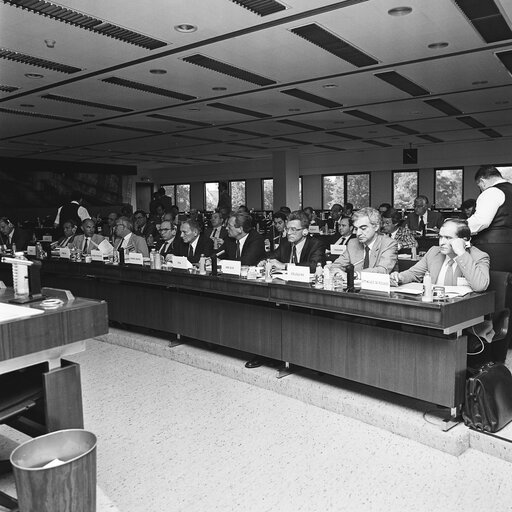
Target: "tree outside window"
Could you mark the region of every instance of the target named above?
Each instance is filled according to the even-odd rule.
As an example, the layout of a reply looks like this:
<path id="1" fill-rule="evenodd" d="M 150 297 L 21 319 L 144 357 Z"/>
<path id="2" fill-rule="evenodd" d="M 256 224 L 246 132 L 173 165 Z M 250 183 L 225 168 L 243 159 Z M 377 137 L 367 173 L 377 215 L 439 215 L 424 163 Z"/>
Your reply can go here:
<path id="1" fill-rule="evenodd" d="M 370 205 L 370 174 L 352 174 L 346 176 L 347 180 L 346 191 L 346 202 L 352 203 L 354 205 L 354 209 L 359 209 Z"/>
<path id="2" fill-rule="evenodd" d="M 230 181 L 230 191 L 232 202 L 233 207 L 235 210 L 241 205 L 246 205 L 246 183 L 244 179 L 240 181 Z"/>
<path id="3" fill-rule="evenodd" d="M 435 169 L 435 208 L 459 208 L 462 202 L 463 180 L 463 168 L 454 168 L 450 169 Z"/>
<path id="4" fill-rule="evenodd" d="M 418 171 L 395 171 L 393 174 L 393 204 L 396 209 L 404 209 L 411 208 L 418 193 Z"/>
<path id="5" fill-rule="evenodd" d="M 344 204 L 345 192 L 345 181 L 343 175 L 331 175 L 329 176 L 323 176 L 323 195 L 322 208 L 326 210 L 330 209 L 334 203 Z"/>
<path id="6" fill-rule="evenodd" d="M 219 195 L 219 182 L 208 182 L 204 184 L 205 200 L 205 209 L 208 211 L 214 211 L 218 205 Z"/>
<path id="7" fill-rule="evenodd" d="M 263 201 L 262 202 L 263 210 L 268 211 L 273 210 L 273 179 L 263 179 L 262 182 Z"/>
<path id="8" fill-rule="evenodd" d="M 180 184 L 176 186 L 176 204 L 180 212 L 190 211 L 190 184 Z"/>
<path id="9" fill-rule="evenodd" d="M 496 166 L 496 167 L 500 172 L 505 180 L 512 182 L 512 166 Z"/>
<path id="10" fill-rule="evenodd" d="M 173 205 L 174 204 L 176 204 L 175 187 L 175 185 L 162 185 L 163 189 L 164 187 L 165 193 L 166 195 L 172 198 Z"/>

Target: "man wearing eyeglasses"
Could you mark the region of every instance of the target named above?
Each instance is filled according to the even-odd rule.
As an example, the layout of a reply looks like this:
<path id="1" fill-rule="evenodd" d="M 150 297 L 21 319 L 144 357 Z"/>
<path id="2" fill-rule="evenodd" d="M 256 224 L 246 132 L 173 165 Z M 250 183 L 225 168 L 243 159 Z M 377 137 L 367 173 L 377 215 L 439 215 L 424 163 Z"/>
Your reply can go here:
<path id="1" fill-rule="evenodd" d="M 30 233 L 17 227 L 6 217 L 2 217 L 0 220 L 0 249 L 2 245 L 7 249 L 12 249 L 14 243 L 17 251 L 25 251 L 31 238 Z"/>
<path id="2" fill-rule="evenodd" d="M 160 226 L 159 230 L 161 241 L 161 243 L 158 249 L 159 254 L 165 259 L 169 260 L 172 254 L 179 254 L 181 250 L 180 245 L 181 240 L 180 237 L 176 237 L 177 231 L 177 226 L 169 221 L 163 221 Z"/>
<path id="3" fill-rule="evenodd" d="M 310 221 L 308 216 L 303 210 L 293 212 L 288 215 L 286 227 L 287 236 L 277 249 L 270 254 L 270 261 L 273 267 L 279 269 L 285 269 L 289 263 L 302 266 L 309 266 L 311 272 L 314 272 L 318 263 L 325 264 L 325 249 L 322 242 L 318 239 L 314 238 L 309 235 L 309 227 Z"/>
<path id="4" fill-rule="evenodd" d="M 116 222 L 116 227 L 115 231 L 117 238 L 114 246 L 114 250 L 124 249 L 125 252 L 134 252 L 141 253 L 145 257 L 149 257 L 149 252 L 147 244 L 144 238 L 134 234 L 133 232 L 133 222 L 127 217 L 120 217 Z"/>

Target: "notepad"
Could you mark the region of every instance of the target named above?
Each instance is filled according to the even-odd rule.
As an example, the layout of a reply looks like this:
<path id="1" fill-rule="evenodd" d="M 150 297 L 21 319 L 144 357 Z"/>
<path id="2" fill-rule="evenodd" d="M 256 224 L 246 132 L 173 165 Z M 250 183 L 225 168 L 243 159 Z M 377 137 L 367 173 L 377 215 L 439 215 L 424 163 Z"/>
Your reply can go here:
<path id="1" fill-rule="evenodd" d="M 0 303 L 0 322 L 4 322 L 14 320 L 25 317 L 43 314 L 44 312 L 43 310 L 20 306 L 8 304 Z"/>

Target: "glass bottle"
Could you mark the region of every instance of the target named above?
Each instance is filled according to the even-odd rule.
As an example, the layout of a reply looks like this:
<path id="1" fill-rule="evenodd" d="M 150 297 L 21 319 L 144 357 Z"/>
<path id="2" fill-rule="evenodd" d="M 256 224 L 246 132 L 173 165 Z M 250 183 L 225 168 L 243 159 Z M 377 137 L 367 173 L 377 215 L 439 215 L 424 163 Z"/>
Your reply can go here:
<path id="1" fill-rule="evenodd" d="M 28 296 L 30 292 L 29 289 L 28 270 L 28 266 L 21 264 L 17 263 L 13 263 L 12 266 L 13 279 L 13 283 L 14 293 L 16 298 Z M 14 258 L 18 260 L 26 260 L 24 254 L 21 250 L 20 252 L 14 252 Z"/>

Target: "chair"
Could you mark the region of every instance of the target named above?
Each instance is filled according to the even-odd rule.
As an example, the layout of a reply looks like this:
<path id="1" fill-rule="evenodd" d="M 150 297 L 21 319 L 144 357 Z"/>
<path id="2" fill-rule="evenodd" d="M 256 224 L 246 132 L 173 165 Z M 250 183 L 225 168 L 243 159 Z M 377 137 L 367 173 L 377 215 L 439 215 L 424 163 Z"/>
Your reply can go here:
<path id="1" fill-rule="evenodd" d="M 493 361 L 498 362 L 505 362 L 507 352 L 509 345 L 511 333 L 509 330 L 509 319 L 512 306 L 512 274 L 508 272 L 498 271 L 490 271 L 490 284 L 488 290 L 495 290 L 495 311 L 492 315 L 493 326 L 495 333 L 490 347 Z"/>

